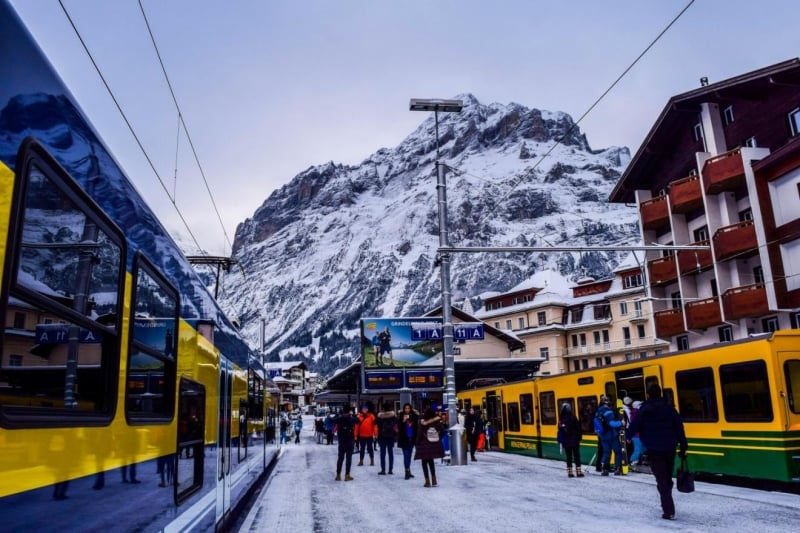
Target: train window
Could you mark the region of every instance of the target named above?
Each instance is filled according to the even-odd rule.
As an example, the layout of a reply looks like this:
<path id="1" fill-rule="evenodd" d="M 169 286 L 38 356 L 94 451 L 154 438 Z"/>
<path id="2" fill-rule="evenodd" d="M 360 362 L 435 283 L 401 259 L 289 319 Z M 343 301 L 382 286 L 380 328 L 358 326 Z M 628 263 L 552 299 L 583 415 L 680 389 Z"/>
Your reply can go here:
<path id="1" fill-rule="evenodd" d="M 178 315 L 178 293 L 140 253 L 135 257 L 133 300 L 131 307 L 131 332 L 126 393 L 126 413 L 130 419 L 147 418 L 150 422 L 154 418 L 171 419 L 174 409 L 174 385 L 175 381 Z"/>
<path id="2" fill-rule="evenodd" d="M 534 424 L 533 405 L 533 394 L 521 394 L 520 397 L 520 402 L 521 420 L 522 424 Z"/>
<path id="3" fill-rule="evenodd" d="M 593 396 L 578 397 L 579 413 L 579 419 L 581 426 L 582 434 L 594 434 L 594 428 L 593 421 L 597 408 L 597 398 Z"/>
<path id="4" fill-rule="evenodd" d="M 685 422 L 715 422 L 719 419 L 713 371 L 710 367 L 677 372 L 676 377 L 678 404 L 678 409 Z"/>
<path id="5" fill-rule="evenodd" d="M 506 430 L 512 432 L 520 432 L 520 411 L 519 404 L 515 402 L 511 402 L 506 404 L 507 416 L 507 426 Z"/>
<path id="6" fill-rule="evenodd" d="M 539 396 L 541 423 L 543 425 L 555 425 L 557 422 L 555 398 L 555 393 L 551 391 L 547 392 L 541 392 Z"/>
<path id="7" fill-rule="evenodd" d="M 755 421 L 768 421 L 773 419 L 773 415 L 766 366 L 762 360 L 743 363 L 724 365 L 720 366 L 719 372 L 725 416 L 725 420 L 734 422 Z"/>
<path id="8" fill-rule="evenodd" d="M 794 414 L 800 413 L 800 407 L 795 399 L 800 392 L 800 361 L 798 359 L 786 361 L 784 365 L 784 370 L 786 378 L 787 395 L 788 397 L 789 407 Z"/>
<path id="9" fill-rule="evenodd" d="M 571 398 L 561 398 L 557 400 L 558 411 L 559 413 L 559 417 L 560 419 L 563 412 L 563 408 L 565 404 L 568 404 L 571 412 L 575 414 L 575 409 L 574 400 Z"/>
<path id="10" fill-rule="evenodd" d="M 15 366 L 0 365 L 0 425 L 14 428 L 106 424 L 114 413 L 120 349 L 120 305 L 124 275 L 124 239 L 121 232 L 80 188 L 64 169 L 36 141 L 26 141 L 21 148 L 17 170 L 20 181 L 11 204 L 11 217 L 16 223 L 6 245 L 9 286 L 4 300 L 7 317 L 25 316 L 5 329 L 0 347 L 4 353 L 18 355 Z"/>

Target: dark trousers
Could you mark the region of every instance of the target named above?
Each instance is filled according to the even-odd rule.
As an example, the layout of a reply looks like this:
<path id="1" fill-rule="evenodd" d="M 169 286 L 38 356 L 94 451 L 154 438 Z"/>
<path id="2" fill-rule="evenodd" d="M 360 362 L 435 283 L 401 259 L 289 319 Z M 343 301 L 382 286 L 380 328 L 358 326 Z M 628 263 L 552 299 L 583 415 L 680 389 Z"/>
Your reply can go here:
<path id="1" fill-rule="evenodd" d="M 408 446 L 402 448 L 403 453 L 404 465 L 405 470 L 410 470 L 413 452 L 413 446 Z"/>
<path id="2" fill-rule="evenodd" d="M 477 450 L 477 446 L 479 438 L 479 434 L 475 433 L 469 435 L 467 440 L 469 447 L 469 452 L 472 459 L 475 459 L 475 454 Z"/>
<path id="3" fill-rule="evenodd" d="M 424 476 L 426 479 L 432 478 L 436 476 L 435 469 L 435 464 L 433 459 L 422 459 L 422 468 Z"/>
<path id="4" fill-rule="evenodd" d="M 675 515 L 675 507 L 672 495 L 672 490 L 673 484 L 672 477 L 675 461 L 675 451 L 660 451 L 648 450 L 648 457 L 651 470 L 655 478 L 661 502 L 662 510 L 664 514 L 671 515 Z"/>
<path id="5" fill-rule="evenodd" d="M 360 459 L 363 463 L 364 456 L 366 451 L 371 459 L 374 459 L 373 442 L 372 437 L 359 437 Z"/>
<path id="6" fill-rule="evenodd" d="M 389 465 L 388 471 L 393 472 L 394 455 L 393 453 L 394 439 L 392 438 L 379 437 L 380 461 L 381 469 L 382 473 L 386 471 L 386 456 L 388 451 Z"/>
<path id="7" fill-rule="evenodd" d="M 336 472 L 340 476 L 343 463 L 345 464 L 345 473 L 349 475 L 351 470 L 353 449 L 354 447 L 354 441 L 349 441 L 343 442 L 340 440 L 338 447 L 338 454 Z"/>
<path id="8" fill-rule="evenodd" d="M 602 439 L 598 438 L 597 444 L 596 461 L 596 471 L 600 472 L 602 469 L 602 458 L 604 453 L 602 443 Z"/>
<path id="9" fill-rule="evenodd" d="M 571 446 L 563 448 L 565 449 L 567 467 L 571 468 L 574 462 L 576 466 L 581 466 L 580 451 L 580 446 Z"/>

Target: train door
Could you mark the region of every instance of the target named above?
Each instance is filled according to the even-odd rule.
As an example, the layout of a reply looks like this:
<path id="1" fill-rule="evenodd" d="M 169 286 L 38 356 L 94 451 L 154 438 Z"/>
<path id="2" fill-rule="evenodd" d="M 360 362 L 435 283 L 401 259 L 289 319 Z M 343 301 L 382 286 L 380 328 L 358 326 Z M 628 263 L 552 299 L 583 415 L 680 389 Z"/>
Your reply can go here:
<path id="1" fill-rule="evenodd" d="M 186 378 L 181 378 L 179 386 L 178 425 L 178 437 L 177 458 L 167 460 L 173 462 L 175 474 L 175 499 L 178 504 L 202 488 L 204 479 L 204 438 L 206 395 L 205 388 L 202 384 Z"/>
<path id="2" fill-rule="evenodd" d="M 783 404 L 782 409 L 785 411 L 784 430 L 800 430 L 800 352 L 778 352 L 778 359 L 783 377 L 782 383 L 779 383 L 779 392 Z"/>
<path id="3" fill-rule="evenodd" d="M 224 359 L 220 361 L 218 415 L 218 429 L 216 501 L 216 524 L 220 522 L 231 509 L 231 482 L 230 477 L 232 448 L 231 443 L 231 433 L 232 425 L 231 421 L 232 409 L 232 371 L 230 363 Z"/>
<path id="4" fill-rule="evenodd" d="M 492 391 L 488 391 L 484 399 L 485 404 L 483 407 L 486 414 L 487 420 L 491 425 L 494 430 L 490 440 L 491 447 L 499 447 L 501 441 L 502 433 L 505 427 L 503 419 L 502 398 L 502 394 Z"/>

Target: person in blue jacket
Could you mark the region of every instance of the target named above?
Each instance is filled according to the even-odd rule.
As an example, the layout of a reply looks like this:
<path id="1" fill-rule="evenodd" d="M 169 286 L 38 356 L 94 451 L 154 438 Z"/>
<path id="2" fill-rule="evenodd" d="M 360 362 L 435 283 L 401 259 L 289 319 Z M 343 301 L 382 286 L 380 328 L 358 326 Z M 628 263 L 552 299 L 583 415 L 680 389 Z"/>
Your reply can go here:
<path id="1" fill-rule="evenodd" d="M 672 478 L 675 462 L 676 449 L 679 445 L 679 456 L 684 459 L 688 446 L 683 424 L 679 414 L 675 409 L 662 395 L 662 390 L 658 384 L 653 384 L 648 388 L 647 393 L 648 398 L 641 407 L 629 429 L 630 433 L 634 435 L 638 433 L 643 444 L 646 448 L 652 472 L 655 478 L 661 502 L 663 519 L 672 520 L 675 514 L 675 507 L 672 495 Z"/>
<path id="2" fill-rule="evenodd" d="M 610 471 L 610 460 L 611 452 L 614 451 L 614 475 L 622 475 L 621 454 L 621 449 L 619 439 L 619 430 L 623 425 L 623 421 L 617 420 L 611 407 L 611 399 L 605 395 L 601 397 L 601 402 L 596 415 L 604 421 L 603 427 L 603 431 L 598 437 L 602 444 L 603 453 L 602 460 L 602 476 L 608 476 Z"/>

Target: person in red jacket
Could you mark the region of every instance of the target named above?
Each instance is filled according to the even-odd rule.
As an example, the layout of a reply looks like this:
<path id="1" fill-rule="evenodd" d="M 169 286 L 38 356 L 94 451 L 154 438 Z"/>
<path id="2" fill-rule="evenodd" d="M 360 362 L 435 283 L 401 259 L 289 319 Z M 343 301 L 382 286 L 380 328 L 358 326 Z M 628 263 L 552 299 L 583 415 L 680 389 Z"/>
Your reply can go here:
<path id="1" fill-rule="evenodd" d="M 359 450 L 360 458 L 358 466 L 363 466 L 365 452 L 369 453 L 370 462 L 370 466 L 374 466 L 374 457 L 373 442 L 377 435 L 377 429 L 375 421 L 375 415 L 370 410 L 368 405 L 363 405 L 358 416 L 358 424 L 356 428 L 356 433 L 359 443 Z"/>

